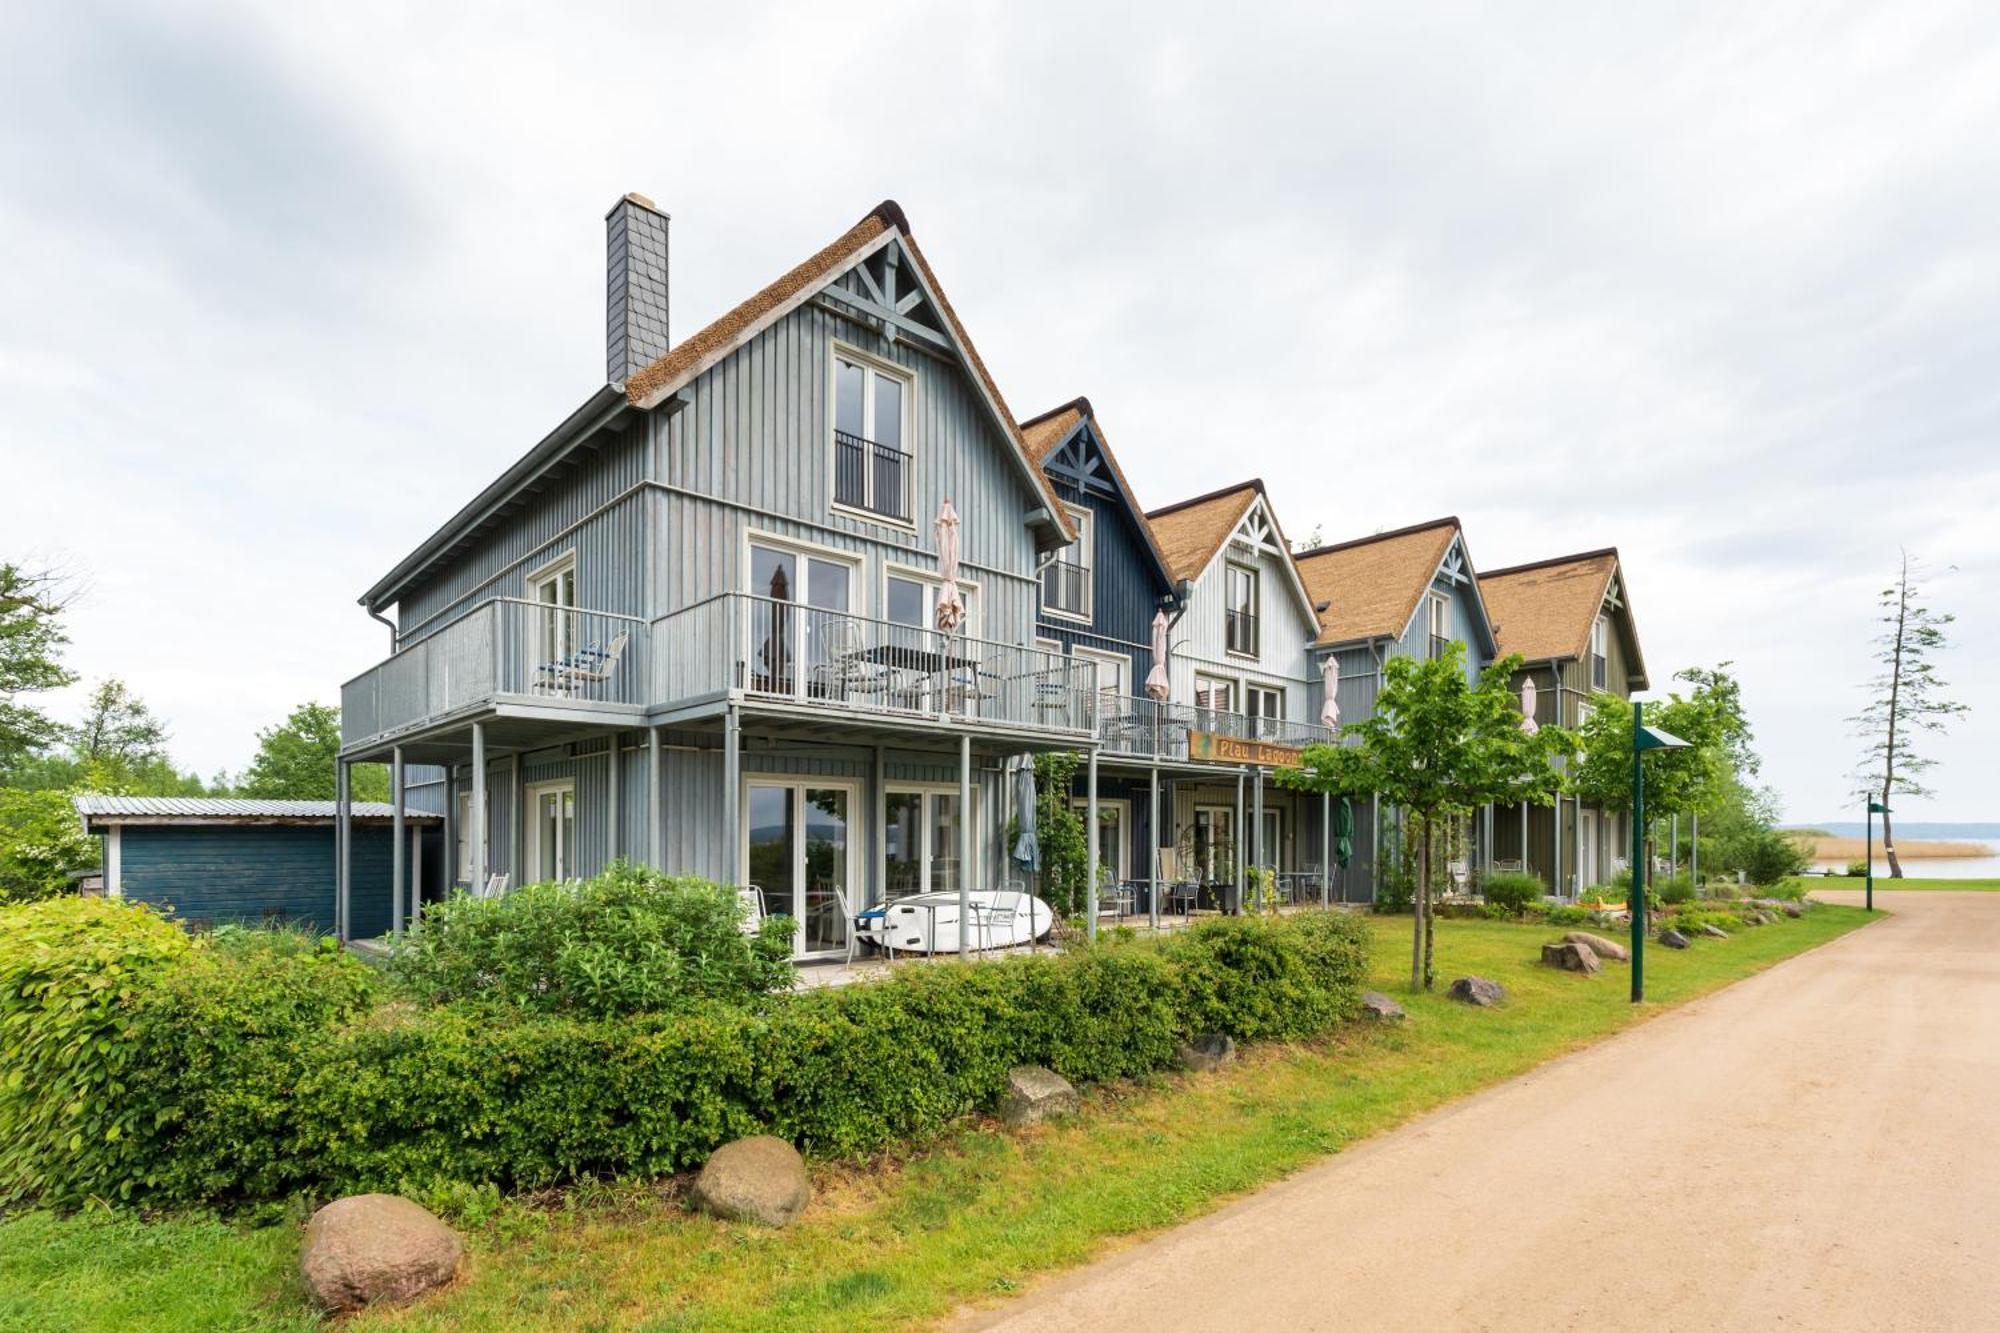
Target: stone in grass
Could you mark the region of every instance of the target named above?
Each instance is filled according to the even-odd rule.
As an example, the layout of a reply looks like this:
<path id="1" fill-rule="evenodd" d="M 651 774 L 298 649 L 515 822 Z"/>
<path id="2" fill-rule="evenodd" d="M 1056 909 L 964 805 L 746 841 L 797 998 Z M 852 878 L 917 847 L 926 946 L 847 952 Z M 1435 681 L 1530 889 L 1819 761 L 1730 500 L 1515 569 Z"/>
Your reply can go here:
<path id="1" fill-rule="evenodd" d="M 1626 947 L 1602 935 L 1583 931 L 1572 931 L 1563 936 L 1563 942 L 1582 945 L 1590 949 L 1601 961 L 1616 962 L 1629 962 L 1629 953 Z"/>
<path id="2" fill-rule="evenodd" d="M 1689 947 L 1690 941 L 1678 931 L 1673 929 L 1665 929 L 1660 932 L 1658 937 L 1659 943 L 1666 947 L 1674 949 L 1685 949 Z"/>
<path id="3" fill-rule="evenodd" d="M 1801 903 L 1790 901 L 1782 903 L 1782 910 L 1787 917 L 1796 919 L 1802 917 L 1804 909 Z"/>
<path id="4" fill-rule="evenodd" d="M 1542 945 L 1541 958 L 1542 964 L 1563 970 L 1586 974 L 1595 974 L 1602 969 L 1597 954 L 1589 946 L 1571 941 L 1554 942 Z"/>
<path id="5" fill-rule="evenodd" d="M 1701 933 L 1712 938 L 1723 939 L 1729 939 L 1729 933 L 1712 923 L 1703 923 L 1700 927 Z"/>
<path id="6" fill-rule="evenodd" d="M 1469 976 L 1455 980 L 1447 992 L 1450 998 L 1479 1007 L 1491 1007 L 1504 999 L 1504 992 L 1499 983 L 1484 978 Z"/>
<path id="7" fill-rule="evenodd" d="M 1181 1044 L 1177 1049 L 1177 1057 L 1182 1068 L 1193 1072 L 1210 1072 L 1236 1059 L 1236 1049 L 1233 1041 L 1227 1034 L 1206 1034 L 1196 1037 L 1192 1042 Z"/>
<path id="8" fill-rule="evenodd" d="M 1019 1066 L 1010 1070 L 1007 1077 L 1007 1086 L 1000 1103 L 1000 1117 L 1005 1124 L 1016 1127 L 1034 1124 L 1052 1116 L 1068 1115 L 1080 1110 L 1080 1098 L 1073 1086 L 1054 1072 L 1040 1066 Z"/>
<path id="9" fill-rule="evenodd" d="M 463 1258 L 463 1245 L 457 1234 L 438 1218 L 411 1200 L 388 1194 L 367 1194 L 341 1198 L 317 1210 L 307 1225 L 300 1266 L 302 1278 L 313 1298 L 326 1310 L 338 1313 L 378 1304 L 406 1302 L 455 1279 Z"/>
<path id="10" fill-rule="evenodd" d="M 719 1218 L 777 1228 L 787 1226 L 803 1212 L 812 1196 L 803 1158 L 788 1141 L 769 1135 L 740 1139 L 720 1147 L 704 1164 L 691 1191 L 689 1200 L 698 1208 Z"/>
<path id="11" fill-rule="evenodd" d="M 1396 1001 L 1381 992 L 1373 991 L 1364 991 L 1360 998 L 1361 1009 L 1364 1017 L 1379 1021 L 1400 1021 L 1406 1019 L 1406 1012 Z"/>

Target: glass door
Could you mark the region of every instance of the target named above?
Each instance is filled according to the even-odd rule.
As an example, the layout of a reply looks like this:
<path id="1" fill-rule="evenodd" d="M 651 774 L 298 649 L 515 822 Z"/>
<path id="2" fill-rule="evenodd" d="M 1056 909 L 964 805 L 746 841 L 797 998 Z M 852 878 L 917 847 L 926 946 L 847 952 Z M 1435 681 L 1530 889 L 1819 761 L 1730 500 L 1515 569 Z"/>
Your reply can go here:
<path id="1" fill-rule="evenodd" d="M 764 915 L 796 916 L 795 893 L 797 843 L 792 789 L 786 786 L 750 783 L 746 803 L 747 862 L 747 883 L 761 893 Z"/>
<path id="2" fill-rule="evenodd" d="M 1199 806 L 1195 812 L 1195 861 L 1201 878 L 1206 881 L 1230 879 L 1234 872 L 1233 808 L 1219 806 Z"/>
<path id="3" fill-rule="evenodd" d="M 842 908 L 843 897 L 850 892 L 850 793 L 845 788 L 810 788 L 802 790 L 804 839 L 798 915 L 801 924 L 796 949 L 806 955 L 846 949 L 848 917 Z"/>
<path id="4" fill-rule="evenodd" d="M 527 679 L 538 687 L 547 682 L 564 680 L 575 649 L 578 630 L 576 613 L 576 575 L 573 561 L 565 561 L 529 577 L 530 598 L 535 604 L 530 631 L 530 672 Z"/>
<path id="5" fill-rule="evenodd" d="M 750 592 L 755 598 L 749 619 L 752 691 L 797 696 L 811 687 L 814 694 L 822 694 L 838 668 L 838 656 L 861 646 L 846 641 L 856 637 L 859 627 L 850 617 L 852 568 L 843 562 L 800 554 L 784 548 L 754 544 L 750 548 Z"/>
<path id="6" fill-rule="evenodd" d="M 795 921 L 794 952 L 800 956 L 821 955 L 846 949 L 848 921 L 841 900 L 852 901 L 854 793 L 848 788 L 750 782 L 746 794 L 747 819 L 745 857 L 748 882 L 760 891 L 766 915 L 787 915 Z"/>
<path id="7" fill-rule="evenodd" d="M 956 892 L 959 886 L 958 852 L 959 798 L 955 790 L 894 790 L 887 793 L 888 828 L 887 833 L 888 861 L 887 896 L 890 901 L 924 892 Z"/>
<path id="8" fill-rule="evenodd" d="M 527 860 L 534 882 L 561 881 L 577 875 L 574 859 L 576 801 L 573 781 L 530 785 L 527 789 L 530 843 Z"/>
<path id="9" fill-rule="evenodd" d="M 1282 811 L 1267 808 L 1262 815 L 1257 851 L 1260 864 L 1276 869 L 1283 868 Z"/>

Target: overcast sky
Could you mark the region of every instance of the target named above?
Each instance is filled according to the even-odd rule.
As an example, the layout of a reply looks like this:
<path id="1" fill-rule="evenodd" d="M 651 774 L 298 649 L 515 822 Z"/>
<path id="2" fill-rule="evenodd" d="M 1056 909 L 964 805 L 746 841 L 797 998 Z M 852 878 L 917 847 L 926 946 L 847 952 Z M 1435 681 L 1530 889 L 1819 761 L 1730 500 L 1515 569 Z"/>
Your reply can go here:
<path id="1" fill-rule="evenodd" d="M 378 659 L 387 635 L 354 604 L 359 592 L 602 383 L 603 211 L 633 189 L 673 214 L 673 328 L 683 337 L 832 238 L 883 197 L 897 198 L 1018 415 L 1088 393 L 1148 507 L 1260 473 L 1290 533 L 1340 539 L 1455 512 L 1485 568 L 1617 544 L 1656 687 L 1687 664 L 1737 663 L 1772 780 L 1795 820 L 1844 818 L 1876 594 L 1905 543 L 1934 567 L 1930 598 L 1962 616 L 1942 672 L 1975 711 L 1934 751 L 1938 797 L 1905 817 L 2000 820 L 2000 230 L 2000 11 L 1988 4 L 1389 6 L 1036 6 L 582 6 L 297 6 L 69 4 L 13 6 L 0 63 L 0 559 L 61 559 L 85 576 L 68 659 L 87 678 L 121 675 L 172 723 L 175 758 L 206 773 L 245 762 L 256 730 Z"/>

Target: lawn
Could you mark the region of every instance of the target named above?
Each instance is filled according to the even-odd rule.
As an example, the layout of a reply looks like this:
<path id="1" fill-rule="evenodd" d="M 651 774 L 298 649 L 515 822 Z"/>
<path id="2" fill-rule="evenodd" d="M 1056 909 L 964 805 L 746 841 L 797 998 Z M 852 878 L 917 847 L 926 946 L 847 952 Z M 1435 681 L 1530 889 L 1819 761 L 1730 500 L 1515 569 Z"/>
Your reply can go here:
<path id="1" fill-rule="evenodd" d="M 2000 892 L 2000 878 L 1906 878 L 1898 880 L 1879 874 L 1875 880 L 1875 892 L 1922 891 Z M 1810 876 L 1792 881 L 1808 891 L 1848 890 L 1858 893 L 1865 891 L 1866 881 L 1864 877 Z"/>
<path id="2" fill-rule="evenodd" d="M 1315 1047 L 1254 1049 L 1222 1076 L 1163 1078 L 1147 1086 L 1095 1089 L 1075 1121 L 1019 1134 L 976 1122 L 905 1163 L 823 1164 L 815 1168 L 816 1200 L 805 1221 L 784 1232 L 765 1232 L 686 1215 L 671 1188 L 602 1190 L 539 1209 L 505 1203 L 472 1227 L 472 1271 L 453 1291 L 412 1308 L 350 1320 L 352 1329 L 620 1328 L 675 1329 L 854 1329 L 935 1319 L 962 1303 L 995 1298 L 1190 1217 L 1446 1101 L 1505 1078 L 1844 933 L 1868 919 L 1859 909 L 1823 906 L 1807 916 L 1680 951 L 1648 951 L 1649 1004 L 1629 1006 L 1622 966 L 1590 979 L 1538 967 L 1538 946 L 1557 930 L 1479 921 L 1440 922 L 1437 954 L 1443 980 L 1471 971 L 1503 982 L 1509 1002 L 1489 1012 L 1407 993 L 1408 919 L 1374 919 L 1376 984 L 1405 1001 L 1411 1020 L 1398 1030 L 1359 1028 Z M 29 1214 L 0 1224 L 0 1329 L 295 1328 L 307 1323 L 293 1284 L 297 1229 Z"/>

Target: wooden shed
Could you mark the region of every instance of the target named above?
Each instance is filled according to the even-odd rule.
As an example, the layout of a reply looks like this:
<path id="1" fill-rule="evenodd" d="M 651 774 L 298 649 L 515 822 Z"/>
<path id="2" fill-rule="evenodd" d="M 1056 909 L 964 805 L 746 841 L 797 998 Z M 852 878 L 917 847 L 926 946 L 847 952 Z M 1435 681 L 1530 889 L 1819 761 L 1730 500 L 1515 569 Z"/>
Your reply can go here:
<path id="1" fill-rule="evenodd" d="M 173 908 L 176 917 L 194 925 L 292 923 L 332 929 L 335 885 L 335 802 L 85 795 L 72 798 L 86 831 L 103 840 L 103 893 Z M 385 802 L 353 805 L 353 934 L 359 938 L 386 934 L 390 927 L 393 808 Z M 405 811 L 415 902 L 441 896 L 442 818 L 435 814 Z"/>

